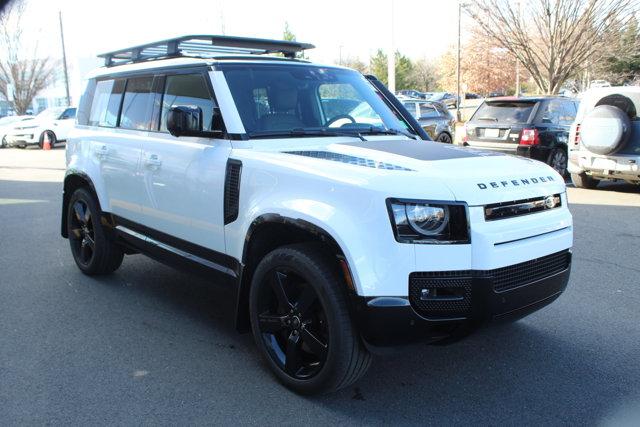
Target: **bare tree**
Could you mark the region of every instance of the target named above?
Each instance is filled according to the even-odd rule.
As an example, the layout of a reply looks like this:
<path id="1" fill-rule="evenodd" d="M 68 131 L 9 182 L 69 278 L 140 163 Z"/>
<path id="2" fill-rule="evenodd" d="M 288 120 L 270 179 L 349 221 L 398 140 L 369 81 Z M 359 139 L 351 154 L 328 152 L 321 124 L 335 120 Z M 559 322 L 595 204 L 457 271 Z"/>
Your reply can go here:
<path id="1" fill-rule="evenodd" d="M 47 57 L 39 57 L 37 44 L 30 47 L 25 44 L 23 30 L 24 26 L 23 19 L 25 11 L 25 2 L 21 0 L 16 0 L 6 5 L 0 13 L 0 92 L 6 100 L 13 99 L 13 106 L 16 113 L 23 114 L 28 110 L 37 94 L 55 81 L 57 62 Z M 14 93 L 8 92 L 11 87 Z"/>
<path id="2" fill-rule="evenodd" d="M 525 67 L 541 91 L 545 93 L 557 93 L 567 79 L 578 74 L 587 64 L 599 61 L 607 52 L 610 42 L 609 26 L 624 24 L 635 12 L 638 6 L 638 0 L 530 0 L 526 1 L 498 0 L 478 0 L 466 9 L 479 25 L 486 37 L 505 49 Z"/>

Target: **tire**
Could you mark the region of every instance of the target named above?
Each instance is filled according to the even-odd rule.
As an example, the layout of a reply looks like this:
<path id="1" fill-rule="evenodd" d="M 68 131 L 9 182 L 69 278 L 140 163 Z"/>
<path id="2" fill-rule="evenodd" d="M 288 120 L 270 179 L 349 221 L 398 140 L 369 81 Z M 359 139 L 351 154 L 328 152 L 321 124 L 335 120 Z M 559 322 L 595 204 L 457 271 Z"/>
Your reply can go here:
<path id="1" fill-rule="evenodd" d="M 567 174 L 567 169 L 568 159 L 567 152 L 565 148 L 553 148 L 550 153 L 547 160 L 547 164 L 550 166 L 564 178 Z"/>
<path id="2" fill-rule="evenodd" d="M 580 134 L 581 144 L 588 150 L 596 154 L 605 155 L 613 154 L 623 149 L 629 140 L 631 134 L 632 128 L 630 119 L 628 115 L 616 106 L 608 105 L 598 105 L 583 118 L 580 128 Z"/>
<path id="3" fill-rule="evenodd" d="M 39 144 L 40 149 L 43 149 L 44 145 L 44 135 L 48 133 L 50 141 L 50 145 L 52 149 L 54 148 L 56 143 L 57 143 L 57 138 L 54 132 L 49 130 L 43 132 L 40 136 L 38 146 Z"/>
<path id="4" fill-rule="evenodd" d="M 86 188 L 79 188 L 71 196 L 67 210 L 67 223 L 71 252 L 78 267 L 85 275 L 103 275 L 111 273 L 120 267 L 124 256 L 122 249 L 114 242 L 109 231 L 105 229 L 100 220 L 100 210 L 94 197 Z"/>
<path id="5" fill-rule="evenodd" d="M 588 189 L 595 189 L 599 183 L 599 180 L 596 179 L 589 176 L 584 173 L 579 174 L 571 174 L 571 179 L 575 187 L 579 188 Z"/>
<path id="6" fill-rule="evenodd" d="M 2 141 L 0 143 L 0 148 L 6 148 L 8 144 L 6 138 L 6 136 L 3 136 Z"/>
<path id="7" fill-rule="evenodd" d="M 441 132 L 436 139 L 438 142 L 451 144 L 452 142 L 451 136 L 445 132 Z"/>
<path id="8" fill-rule="evenodd" d="M 364 375 L 370 365 L 371 359 L 352 323 L 348 310 L 346 285 L 337 269 L 335 259 L 320 247 L 313 244 L 298 244 L 279 248 L 266 255 L 258 265 L 251 283 L 249 307 L 253 334 L 259 351 L 279 381 L 287 387 L 301 394 L 315 394 L 334 391 L 348 386 Z"/>

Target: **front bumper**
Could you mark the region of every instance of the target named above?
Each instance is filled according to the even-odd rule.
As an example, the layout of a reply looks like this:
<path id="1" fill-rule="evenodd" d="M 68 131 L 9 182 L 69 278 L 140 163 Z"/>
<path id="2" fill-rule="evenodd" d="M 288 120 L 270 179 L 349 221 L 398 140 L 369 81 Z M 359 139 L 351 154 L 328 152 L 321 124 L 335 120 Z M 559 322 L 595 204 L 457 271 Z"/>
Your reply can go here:
<path id="1" fill-rule="evenodd" d="M 7 135 L 6 140 L 7 138 L 7 145 L 11 147 L 30 145 L 34 145 L 40 143 L 34 132 L 30 132 L 28 133 L 26 132 L 22 134 L 17 134 Z"/>
<path id="2" fill-rule="evenodd" d="M 380 347 L 404 344 L 419 341 L 434 342 L 462 338 L 482 326 L 492 322 L 517 320 L 553 302 L 565 289 L 569 279 L 571 263 L 571 251 L 564 251 L 555 255 L 563 254 L 567 259 L 561 267 L 557 263 L 553 269 L 550 264 L 541 266 L 551 273 L 542 277 L 533 273 L 530 266 L 533 261 L 521 264 L 525 266 L 524 274 L 531 274 L 532 280 L 510 288 L 504 286 L 504 271 L 510 278 L 509 268 L 486 271 L 447 272 L 446 278 L 451 281 L 465 279 L 464 286 L 468 288 L 468 293 L 450 294 L 450 301 L 442 300 L 444 309 L 435 307 L 429 312 L 420 308 L 415 297 L 352 297 L 352 307 L 356 323 L 365 342 L 371 346 Z"/>

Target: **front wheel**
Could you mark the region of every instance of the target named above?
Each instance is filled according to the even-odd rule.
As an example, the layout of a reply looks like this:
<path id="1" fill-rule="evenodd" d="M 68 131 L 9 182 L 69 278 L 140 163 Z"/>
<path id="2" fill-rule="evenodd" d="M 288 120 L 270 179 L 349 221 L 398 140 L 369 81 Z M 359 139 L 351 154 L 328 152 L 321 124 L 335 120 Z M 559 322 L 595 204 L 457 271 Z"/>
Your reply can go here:
<path id="1" fill-rule="evenodd" d="M 351 321 L 347 307 L 346 285 L 337 271 L 335 260 L 321 248 L 311 244 L 300 244 L 279 248 L 266 255 L 257 268 L 252 280 L 250 292 L 250 314 L 253 333 L 258 349 L 277 378 L 286 386 L 299 393 L 312 394 L 337 390 L 353 383 L 365 373 L 370 364 L 370 355 L 364 347 Z"/>
<path id="2" fill-rule="evenodd" d="M 67 222 L 68 236 L 73 257 L 80 270 L 87 275 L 97 275 L 108 274 L 116 270 L 122 263 L 124 254 L 122 250 L 112 239 L 100 220 L 100 213 L 97 202 L 91 193 L 86 188 L 79 188 L 71 196 L 67 210 Z"/>

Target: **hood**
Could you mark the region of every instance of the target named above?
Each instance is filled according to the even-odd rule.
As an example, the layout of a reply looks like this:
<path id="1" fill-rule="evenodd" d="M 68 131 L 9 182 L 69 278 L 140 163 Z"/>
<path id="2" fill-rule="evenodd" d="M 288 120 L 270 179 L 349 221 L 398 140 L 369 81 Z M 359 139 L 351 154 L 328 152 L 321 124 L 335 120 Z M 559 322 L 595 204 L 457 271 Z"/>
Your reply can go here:
<path id="1" fill-rule="evenodd" d="M 448 144 L 408 140 L 372 140 L 359 142 L 337 143 L 325 145 L 281 148 L 280 153 L 299 156 L 301 162 L 318 163 L 321 168 L 335 168 L 327 162 L 342 164 L 352 169 L 357 168 L 370 173 L 377 169 L 394 172 L 383 176 L 384 187 L 394 190 L 393 197 L 428 199 L 432 186 L 445 186 L 457 201 L 463 201 L 471 206 L 525 199 L 565 192 L 565 183 L 560 175 L 542 162 L 500 153 L 477 150 Z M 380 190 L 380 180 L 376 180 L 376 189 Z"/>

